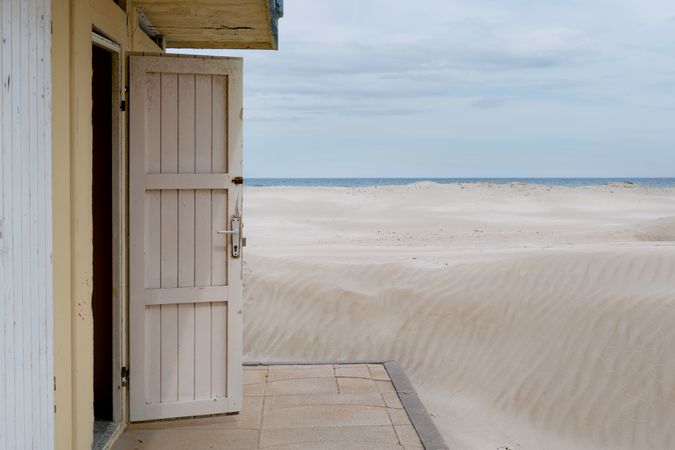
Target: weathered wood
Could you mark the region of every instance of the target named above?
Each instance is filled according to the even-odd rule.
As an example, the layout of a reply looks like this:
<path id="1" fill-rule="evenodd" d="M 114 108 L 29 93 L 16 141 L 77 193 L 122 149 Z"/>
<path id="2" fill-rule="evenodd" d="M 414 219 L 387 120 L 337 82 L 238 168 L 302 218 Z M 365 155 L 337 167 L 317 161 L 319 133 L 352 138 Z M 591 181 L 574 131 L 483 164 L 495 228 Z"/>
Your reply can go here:
<path id="1" fill-rule="evenodd" d="M 243 60 L 231 60 L 230 65 L 230 74 L 228 78 L 227 91 L 228 98 L 227 111 L 227 121 L 228 125 L 227 144 L 229 175 L 233 178 L 243 176 L 243 152 Z M 228 349 L 243 349 L 243 330 L 242 311 L 243 307 L 242 258 L 231 259 L 228 268 L 228 285 L 231 291 L 231 300 L 228 304 Z M 228 378 L 227 393 L 229 401 L 229 407 L 234 410 L 238 410 L 242 404 L 241 386 L 243 377 L 240 353 L 229 352 L 228 357 Z M 239 184 L 231 187 L 228 191 L 228 217 L 242 216 L 243 192 L 243 185 Z"/>
<path id="2" fill-rule="evenodd" d="M 192 401 L 195 397 L 194 391 L 195 367 L 194 361 L 195 339 L 195 304 L 182 304 L 178 306 L 178 397 L 178 401 Z"/>
<path id="3" fill-rule="evenodd" d="M 208 287 L 185 287 L 169 289 L 145 289 L 145 305 L 151 305 L 173 304 L 202 303 L 209 303 L 230 298 L 229 286 L 210 286 Z"/>
<path id="4" fill-rule="evenodd" d="M 209 189 L 226 189 L 230 187 L 231 179 L 229 175 L 225 174 L 191 174 L 183 173 L 181 174 L 147 174 L 145 177 L 146 189 L 151 190 L 168 190 Z"/>
<path id="5" fill-rule="evenodd" d="M 217 59 L 135 56 L 130 58 L 131 78 L 130 205 L 130 241 L 136 248 L 130 249 L 130 289 L 131 357 L 134 379 L 131 383 L 131 420 L 136 421 L 238 411 L 241 405 L 241 336 L 232 333 L 241 333 L 241 265 L 239 259 L 229 257 L 229 236 L 218 234 L 219 230 L 227 229 L 233 212 L 241 213 L 241 186 L 231 183 L 231 173 L 241 174 L 241 149 L 230 152 L 230 144 L 240 145 L 241 105 L 241 62 L 235 59 Z M 146 199 L 139 203 L 135 195 Z"/>
<path id="6" fill-rule="evenodd" d="M 257 43 L 257 48 L 273 49 L 277 46 L 272 23 L 272 13 L 268 0 L 227 1 L 215 0 L 170 0 L 142 0 L 135 3 L 156 30 L 166 38 L 168 45 L 178 48 L 185 48 L 193 42 L 198 41 L 202 43 L 201 48 L 248 48 L 247 43 Z"/>
<path id="7" fill-rule="evenodd" d="M 0 350 L 3 354 L 0 363 L 0 448 L 53 448 L 53 337 L 51 241 L 52 232 L 51 189 L 51 79 L 50 42 L 51 2 L 46 0 L 3 0 L 0 4 L 0 160 L 0 337 Z"/>

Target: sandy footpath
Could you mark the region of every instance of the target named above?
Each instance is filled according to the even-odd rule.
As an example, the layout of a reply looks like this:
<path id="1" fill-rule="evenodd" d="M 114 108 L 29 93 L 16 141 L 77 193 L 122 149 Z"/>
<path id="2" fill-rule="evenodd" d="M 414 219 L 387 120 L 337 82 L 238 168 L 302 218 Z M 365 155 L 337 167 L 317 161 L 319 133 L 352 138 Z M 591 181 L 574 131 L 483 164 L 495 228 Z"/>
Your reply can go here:
<path id="1" fill-rule="evenodd" d="M 448 185 L 421 183 L 409 186 L 366 188 L 247 188 L 245 194 L 247 248 L 245 255 L 245 358 L 251 360 L 396 359 L 403 364 L 452 449 L 675 449 L 675 189 L 649 189 L 635 186 L 561 187 L 474 184 Z"/>

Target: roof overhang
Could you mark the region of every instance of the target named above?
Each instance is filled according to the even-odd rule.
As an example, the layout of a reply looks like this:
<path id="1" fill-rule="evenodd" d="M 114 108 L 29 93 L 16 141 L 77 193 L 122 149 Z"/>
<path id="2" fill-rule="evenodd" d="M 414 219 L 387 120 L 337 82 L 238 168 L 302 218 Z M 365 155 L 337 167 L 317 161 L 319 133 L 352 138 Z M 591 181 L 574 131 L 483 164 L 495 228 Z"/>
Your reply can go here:
<path id="1" fill-rule="evenodd" d="M 163 40 L 167 48 L 203 48 L 216 49 L 220 48 L 243 49 L 277 49 L 278 43 L 277 21 L 283 14 L 283 0 L 136 0 L 134 5 L 138 8 L 142 28 L 153 38 Z"/>

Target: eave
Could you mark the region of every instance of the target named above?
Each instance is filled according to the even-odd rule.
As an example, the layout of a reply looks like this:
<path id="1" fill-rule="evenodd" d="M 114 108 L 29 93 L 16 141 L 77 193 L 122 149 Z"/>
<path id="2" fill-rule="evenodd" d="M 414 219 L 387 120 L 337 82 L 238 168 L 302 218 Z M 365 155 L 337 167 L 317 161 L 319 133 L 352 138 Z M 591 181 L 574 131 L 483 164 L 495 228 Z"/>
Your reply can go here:
<path id="1" fill-rule="evenodd" d="M 138 0 L 134 2 L 139 11 L 143 28 L 151 37 L 163 40 L 165 46 L 171 48 L 244 49 L 278 49 L 277 21 L 283 14 L 283 0 Z"/>

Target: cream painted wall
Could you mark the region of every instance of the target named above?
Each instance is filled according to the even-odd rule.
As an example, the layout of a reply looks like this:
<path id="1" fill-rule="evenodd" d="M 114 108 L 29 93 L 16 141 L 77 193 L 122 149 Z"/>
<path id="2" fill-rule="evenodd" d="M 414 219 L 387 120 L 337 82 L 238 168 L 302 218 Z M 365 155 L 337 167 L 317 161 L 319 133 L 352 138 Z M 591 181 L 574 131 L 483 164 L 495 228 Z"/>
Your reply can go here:
<path id="1" fill-rule="evenodd" d="M 162 51 L 136 26 L 137 18 L 132 1 L 127 1 L 126 12 L 110 0 L 52 0 L 53 20 L 52 65 L 53 101 L 53 180 L 54 342 L 55 379 L 56 391 L 55 440 L 57 449 L 89 449 L 92 441 L 93 411 L 93 323 L 91 314 L 92 276 L 92 230 L 91 207 L 92 162 L 91 97 L 91 31 L 95 29 L 120 45 L 122 49 L 122 73 L 126 74 L 126 52 L 158 52 Z"/>

